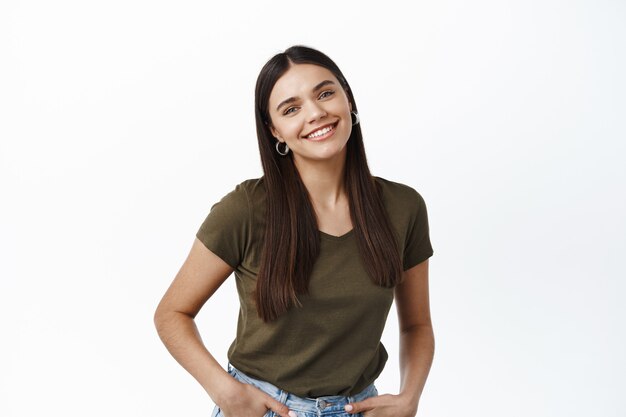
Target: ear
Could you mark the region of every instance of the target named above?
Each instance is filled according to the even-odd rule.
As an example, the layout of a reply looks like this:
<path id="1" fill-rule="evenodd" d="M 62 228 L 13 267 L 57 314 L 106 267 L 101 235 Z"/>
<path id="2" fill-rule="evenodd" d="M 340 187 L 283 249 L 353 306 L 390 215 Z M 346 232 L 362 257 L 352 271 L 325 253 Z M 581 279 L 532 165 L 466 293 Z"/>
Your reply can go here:
<path id="1" fill-rule="evenodd" d="M 352 103 L 349 97 L 348 90 L 348 88 L 346 87 L 344 87 L 344 92 L 347 100 L 349 104 L 350 111 L 351 113 L 353 109 L 352 107 Z"/>
<path id="2" fill-rule="evenodd" d="M 275 138 L 282 142 L 283 142 L 282 138 L 281 138 L 279 133 L 278 132 L 274 127 L 275 126 L 270 125 L 269 127 L 272 134 Z"/>

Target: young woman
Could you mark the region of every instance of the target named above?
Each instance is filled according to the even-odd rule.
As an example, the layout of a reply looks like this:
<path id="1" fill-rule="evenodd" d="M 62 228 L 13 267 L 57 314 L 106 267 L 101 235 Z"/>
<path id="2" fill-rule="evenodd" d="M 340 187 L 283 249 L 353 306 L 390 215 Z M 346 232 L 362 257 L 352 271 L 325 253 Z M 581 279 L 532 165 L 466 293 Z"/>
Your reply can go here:
<path id="1" fill-rule="evenodd" d="M 333 61 L 319 51 L 296 45 L 268 60 L 257 79 L 255 99 L 257 133 L 264 174 L 261 178 L 245 180 L 213 206 L 198 231 L 190 253 L 155 311 L 155 323 L 161 338 L 172 355 L 202 385 L 216 405 L 212 417 L 307 417 L 360 415 L 366 417 L 414 417 L 434 354 L 434 337 L 430 318 L 428 288 L 428 258 L 433 255 L 424 200 L 414 188 L 371 175 L 367 164 L 356 104 L 348 82 Z M 234 270 L 241 304 L 236 338 L 228 349 L 228 373 L 204 347 L 193 317 Z M 378 395 L 374 382 L 383 369 L 389 355 L 380 341 L 390 306 L 395 298 L 400 328 L 400 393 Z"/>

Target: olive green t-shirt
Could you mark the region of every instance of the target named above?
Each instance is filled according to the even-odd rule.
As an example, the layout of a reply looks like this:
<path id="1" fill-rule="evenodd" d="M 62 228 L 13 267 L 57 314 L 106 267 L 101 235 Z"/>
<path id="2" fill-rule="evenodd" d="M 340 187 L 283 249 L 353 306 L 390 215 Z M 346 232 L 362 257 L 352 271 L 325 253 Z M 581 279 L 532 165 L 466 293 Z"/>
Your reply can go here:
<path id="1" fill-rule="evenodd" d="M 334 236 L 320 231 L 321 244 L 319 257 L 314 265 L 309 284 L 309 294 L 299 296 L 302 306 L 293 307 L 273 322 L 265 323 L 259 318 L 251 295 L 256 286 L 256 278 L 259 268 L 264 236 L 266 192 L 263 177 L 244 181 L 213 206 L 195 236 L 210 250 L 234 268 L 240 304 L 236 337 L 230 346 L 227 356 L 230 363 L 251 377 L 267 381 L 284 390 L 301 397 L 316 397 L 330 395 L 355 395 L 377 379 L 389 356 L 380 340 L 393 299 L 393 288 L 382 288 L 371 281 L 360 258 L 354 229 L 341 236 Z M 376 177 L 376 181 L 382 185 L 384 203 L 398 238 L 404 271 L 431 257 L 433 252 L 430 240 L 426 206 L 420 194 L 409 186 Z"/>

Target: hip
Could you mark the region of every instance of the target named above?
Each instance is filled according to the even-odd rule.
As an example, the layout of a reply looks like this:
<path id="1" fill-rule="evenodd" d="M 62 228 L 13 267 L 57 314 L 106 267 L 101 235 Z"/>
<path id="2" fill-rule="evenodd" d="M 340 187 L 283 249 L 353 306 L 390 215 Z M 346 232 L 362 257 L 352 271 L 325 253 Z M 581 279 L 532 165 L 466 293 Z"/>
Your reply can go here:
<path id="1" fill-rule="evenodd" d="M 344 406 L 353 402 L 357 402 L 378 395 L 377 389 L 373 383 L 355 395 L 349 396 L 322 396 L 314 398 L 305 397 L 301 397 L 286 391 L 266 381 L 254 378 L 248 375 L 236 368 L 230 363 L 228 363 L 228 373 L 240 382 L 250 384 L 263 391 L 278 401 L 284 404 L 291 410 L 297 413 L 298 417 L 319 417 L 323 416 L 334 417 L 362 417 L 360 413 L 352 414 L 345 412 Z M 219 406 L 215 405 L 211 417 L 224 417 Z M 271 409 L 262 417 L 276 417 L 276 415 Z"/>

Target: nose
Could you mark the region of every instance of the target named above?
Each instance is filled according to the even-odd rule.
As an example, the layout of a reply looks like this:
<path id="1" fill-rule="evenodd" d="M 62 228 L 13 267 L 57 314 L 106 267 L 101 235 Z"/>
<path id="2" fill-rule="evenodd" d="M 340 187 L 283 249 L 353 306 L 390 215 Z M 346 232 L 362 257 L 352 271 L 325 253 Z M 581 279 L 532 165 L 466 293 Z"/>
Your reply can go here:
<path id="1" fill-rule="evenodd" d="M 307 118 L 308 122 L 313 122 L 326 116 L 327 114 L 323 107 L 320 106 L 316 101 L 312 101 L 308 107 Z"/>

